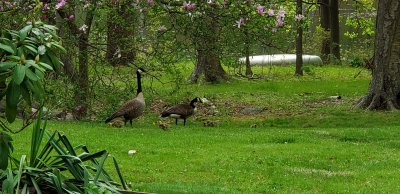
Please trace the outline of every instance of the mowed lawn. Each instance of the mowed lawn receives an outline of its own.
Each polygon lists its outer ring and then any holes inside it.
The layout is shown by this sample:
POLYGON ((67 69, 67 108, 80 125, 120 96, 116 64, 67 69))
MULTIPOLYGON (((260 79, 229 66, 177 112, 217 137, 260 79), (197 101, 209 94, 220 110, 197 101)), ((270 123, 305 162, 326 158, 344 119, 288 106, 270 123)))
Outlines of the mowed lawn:
MULTIPOLYGON (((197 116, 189 118, 186 126, 182 126, 182 120, 177 127, 172 120, 163 120, 172 126, 167 130, 163 130, 158 127, 159 118, 153 106, 163 98, 147 92, 149 103, 145 115, 136 121, 133 127, 112 128, 101 122, 71 122, 49 121, 47 128, 51 131, 57 130, 65 133, 74 145, 85 144, 92 151, 106 150, 117 159, 125 177, 133 190, 155 193, 395 193, 400 191, 400 121, 400 112, 373 112, 352 109, 352 105, 367 91, 369 80, 369 73, 365 70, 355 78, 360 69, 341 66, 315 68, 315 75, 307 75, 302 78, 293 77, 293 68, 281 67, 265 73, 265 78, 257 80, 234 79, 227 83, 212 85, 206 84, 184 85, 177 97, 183 100, 196 96, 207 97, 219 111, 210 115, 210 105, 201 105, 197 116), (216 122, 216 126, 203 126, 204 120, 216 122), (338 95, 343 98, 339 100, 330 97, 338 95), (135 150, 136 154, 128 154, 128 150, 135 150), (243 110, 258 110, 249 113, 243 110)), ((28 153, 31 127, 21 133, 13 136, 15 149, 14 156, 28 153)), ((116 177, 111 158, 106 163, 108 171, 116 177)), ((178 100, 166 95, 164 103, 173 103, 178 100)), ((168 88, 159 86, 160 91, 168 88)), ((259 67, 255 72, 262 72, 259 67)))

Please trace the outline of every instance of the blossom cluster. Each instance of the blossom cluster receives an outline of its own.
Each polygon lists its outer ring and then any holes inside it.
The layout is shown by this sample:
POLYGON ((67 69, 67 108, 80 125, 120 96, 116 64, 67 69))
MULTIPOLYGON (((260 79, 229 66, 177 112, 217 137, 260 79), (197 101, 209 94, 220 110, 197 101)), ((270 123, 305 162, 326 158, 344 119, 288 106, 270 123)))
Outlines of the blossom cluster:
POLYGON ((0 3, 0 11, 3 11, 15 8, 17 5, 17 1, 15 0, 2 0, 0 3))
POLYGON ((305 15, 300 14, 296 14, 298 15, 295 15, 295 19, 296 21, 300 21, 303 20, 304 16, 305 15))
MULTIPOLYGON (((43 4, 41 8, 42 12, 41 18, 44 19, 46 19, 52 7, 49 3, 49 1, 43 1, 44 4, 43 4)), ((56 10, 63 9, 67 4, 67 0, 57 0, 54 6, 55 11, 56 10)), ((67 21, 72 21, 74 19, 74 15, 68 15, 65 19, 69 20, 67 21)))
MULTIPOLYGON (((274 10, 275 5, 271 4, 268 9, 267 11, 265 7, 265 6, 259 4, 259 5, 256 6, 256 13, 261 16, 267 15, 265 16, 270 17, 275 17, 275 26, 276 27, 272 28, 272 32, 276 32, 277 31, 276 28, 279 27, 283 27, 285 23, 284 21, 286 12, 285 8, 281 7, 280 8, 277 12, 274 10), (274 13, 276 12, 276 14, 274 13)), ((245 20, 241 17, 236 22, 237 27, 239 28, 245 24, 245 20)))
MULTIPOLYGON (((275 5, 271 4, 267 10, 266 6, 262 5, 258 4, 260 5, 255 6, 255 12, 261 16, 267 15, 265 16, 270 17, 275 17, 275 28, 284 26, 285 22, 284 22, 286 11, 283 7, 280 7, 279 10, 274 10, 275 6, 275 5)), ((207 0, 207 4, 213 7, 229 8, 230 7, 232 3, 226 0, 221 1, 211 0, 207 0)), ((197 8, 195 3, 193 3, 190 1, 182 1, 182 9, 187 12, 194 12, 197 8)), ((242 17, 241 17, 235 22, 235 26, 239 28, 245 24, 246 19, 242 17)), ((239 4, 243 4, 247 6, 251 6, 251 1, 249 0, 238 0, 237 3, 239 4)), ((146 0, 146 1, 148 5, 152 5, 154 4, 154 0, 146 0)), ((272 31, 276 31, 276 29, 272 29, 272 31)))

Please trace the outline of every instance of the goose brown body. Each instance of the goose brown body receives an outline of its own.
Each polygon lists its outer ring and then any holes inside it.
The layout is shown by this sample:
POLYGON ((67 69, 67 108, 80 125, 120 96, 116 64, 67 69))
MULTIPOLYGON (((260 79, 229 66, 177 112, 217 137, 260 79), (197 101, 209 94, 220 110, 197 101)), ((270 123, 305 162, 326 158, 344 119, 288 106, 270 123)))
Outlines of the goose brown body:
POLYGON ((183 119, 184 121, 184 126, 187 118, 191 116, 196 112, 196 108, 194 104, 196 102, 201 102, 200 98, 196 97, 189 103, 191 104, 178 104, 168 108, 164 111, 161 113, 161 117, 170 117, 175 118, 176 124, 178 119, 183 119))
POLYGON ((125 103, 116 111, 109 117, 107 118, 105 122, 107 123, 114 119, 120 117, 124 117, 124 121, 125 125, 127 121, 130 121, 131 127, 132 125, 132 120, 142 115, 145 108, 145 101, 142 90, 141 85, 141 72, 144 72, 140 68, 137 72, 137 76, 138 86, 137 94, 135 98, 125 103))

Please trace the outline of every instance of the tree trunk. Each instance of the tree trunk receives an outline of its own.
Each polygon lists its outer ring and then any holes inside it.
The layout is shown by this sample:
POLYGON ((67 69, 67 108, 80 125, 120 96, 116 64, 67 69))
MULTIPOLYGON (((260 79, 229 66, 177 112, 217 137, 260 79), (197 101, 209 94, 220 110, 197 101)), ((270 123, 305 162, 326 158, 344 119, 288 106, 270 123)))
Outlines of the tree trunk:
POLYGON ((78 58, 79 60, 78 82, 77 84, 78 88, 76 88, 75 95, 75 101, 78 106, 77 105, 77 110, 75 110, 75 116, 77 119, 81 119, 86 115, 86 111, 88 106, 87 100, 88 98, 87 97, 89 93, 89 88, 88 67, 88 39, 86 36, 82 35, 79 38, 79 44, 78 46, 79 50, 79 54, 78 58), (79 111, 78 109, 79 106, 79 111))
POLYGON ((359 102, 355 107, 371 110, 371 109, 398 110, 400 107, 400 27, 400 2, 397 0, 378 0, 378 6, 376 24, 375 44, 374 53, 374 66, 371 84, 370 84, 368 92, 359 102))
POLYGON ((340 37, 339 24, 339 1, 335 0, 331 0, 330 3, 330 14, 331 34, 331 39, 332 43, 331 44, 331 52, 336 59, 340 61, 340 40, 339 35, 340 37))
POLYGON ((246 40, 245 45, 245 53, 246 59, 245 63, 246 67, 246 75, 247 77, 251 77, 253 76, 253 72, 252 71, 249 56, 250 58, 250 39, 247 27, 245 30, 244 28, 245 42, 246 40))
POLYGON ((64 65, 63 66, 63 71, 68 77, 71 82, 76 83, 77 78, 76 71, 73 64, 72 60, 72 56, 70 52, 69 54, 70 51, 66 51, 69 52, 61 56, 61 60, 62 60, 64 65))
MULTIPOLYGON (((302 59, 303 52, 303 43, 302 38, 303 40, 303 35, 302 20, 299 20, 297 25, 297 29, 296 48, 296 66, 295 75, 297 75, 302 76, 303 74, 302 65, 303 67, 303 57, 302 59)), ((298 15, 302 15, 302 0, 297 0, 296 9, 296 14, 298 15)))
POLYGON ((116 2, 110 5, 111 12, 110 10, 107 26, 107 45, 106 60, 114 66, 121 65, 126 65, 134 60, 136 52, 135 51, 134 44, 135 26, 134 28, 135 20, 135 14, 130 10, 132 6, 132 0, 128 0, 130 1, 116 2))
POLYGON ((220 61, 220 51, 218 43, 220 30, 219 31, 218 18, 212 13, 201 18, 199 22, 199 30, 203 31, 200 33, 193 34, 196 47, 197 54, 196 67, 193 72, 189 80, 193 83, 197 82, 201 74, 204 73, 206 82, 218 82, 227 80, 228 76, 222 67, 220 61))
POLYGON ((226 73, 222 67, 220 61, 219 54, 218 54, 215 52, 207 52, 208 57, 207 55, 204 66, 205 81, 208 82, 214 82, 212 83, 223 81, 227 79, 227 77, 226 73))
POLYGON ((196 64, 195 68, 192 73, 189 79, 190 82, 192 83, 196 83, 200 77, 200 75, 202 75, 204 70, 205 58, 207 57, 206 55, 201 53, 203 51, 199 49, 200 50, 196 50, 196 64))
MULTIPOLYGON (((88 60, 89 53, 88 49, 89 43, 89 37, 90 31, 94 16, 94 13, 97 7, 96 1, 92 0, 90 3, 96 6, 91 6, 91 9, 87 11, 84 23, 87 28, 84 30, 79 28, 73 20, 68 20, 68 26, 72 33, 74 37, 78 39, 77 45, 79 52, 78 59, 79 63, 77 72, 78 80, 71 80, 76 84, 77 88, 76 88, 74 96, 75 104, 77 105, 76 109, 74 113, 76 119, 81 119, 86 116, 87 112, 88 104, 89 89, 88 60)), ((70 15, 63 9, 56 10, 62 18, 66 18, 70 15)), ((74 7, 74 4, 71 3, 71 7, 74 7)))
POLYGON ((329 57, 331 53, 330 51, 331 47, 330 30, 330 17, 329 0, 319 0, 320 10, 320 24, 325 33, 324 34, 324 35, 321 46, 321 57, 324 64, 328 64, 329 62, 329 57))

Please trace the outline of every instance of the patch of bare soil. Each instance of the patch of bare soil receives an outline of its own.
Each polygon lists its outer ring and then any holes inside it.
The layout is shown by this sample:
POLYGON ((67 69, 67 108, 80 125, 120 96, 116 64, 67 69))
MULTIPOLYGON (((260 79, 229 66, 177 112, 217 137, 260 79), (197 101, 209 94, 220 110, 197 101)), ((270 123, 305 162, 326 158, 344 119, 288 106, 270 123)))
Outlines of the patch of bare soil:
POLYGON ((316 108, 329 105, 342 105, 344 102, 342 98, 339 99, 339 98, 335 96, 333 97, 328 98, 324 99, 321 99, 315 100, 304 102, 304 106, 306 106, 308 108, 316 108))

